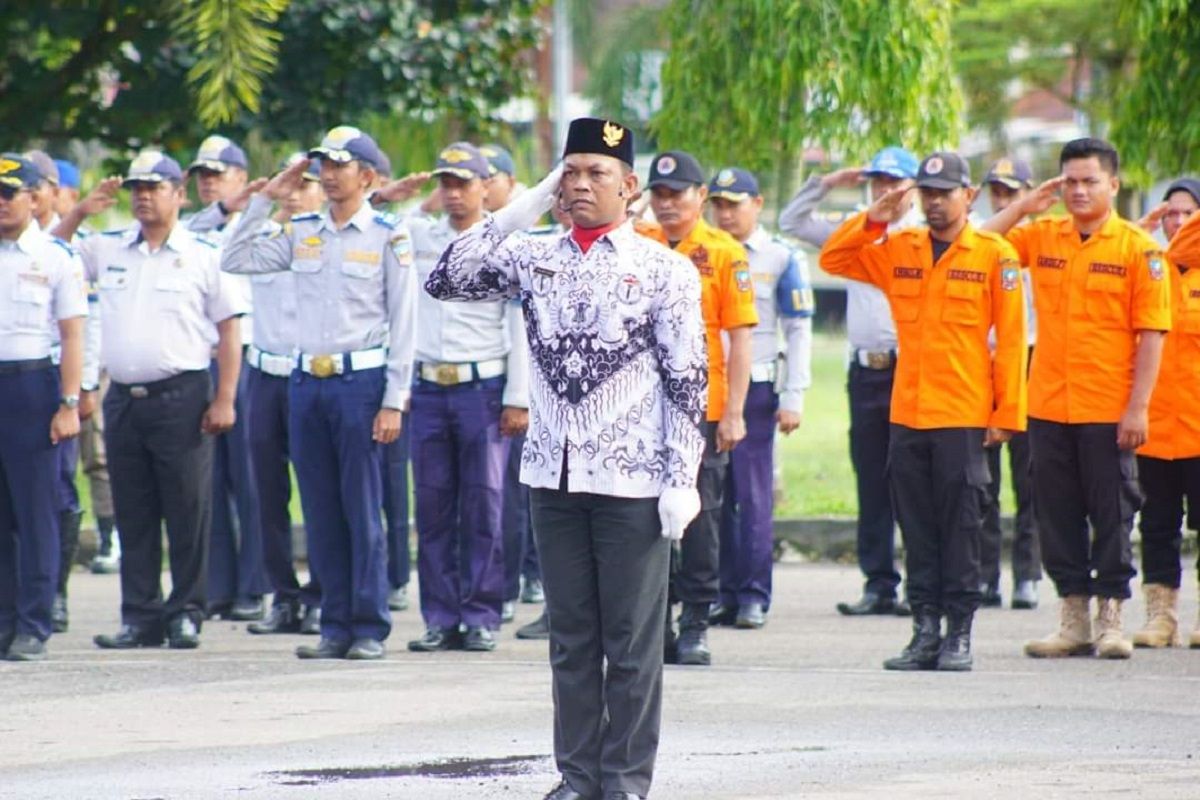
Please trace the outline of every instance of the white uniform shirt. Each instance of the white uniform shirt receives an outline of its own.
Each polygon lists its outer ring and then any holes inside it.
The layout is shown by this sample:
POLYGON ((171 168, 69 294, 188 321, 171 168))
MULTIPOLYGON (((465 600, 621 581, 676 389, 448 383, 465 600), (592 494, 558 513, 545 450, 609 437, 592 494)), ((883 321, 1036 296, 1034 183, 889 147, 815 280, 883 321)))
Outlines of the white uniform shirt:
POLYGON ((188 371, 208 369, 212 360, 212 348, 218 343, 217 323, 248 311, 242 296, 220 272, 218 245, 176 223, 162 247, 152 253, 142 236, 139 223, 129 228, 90 236, 79 243, 88 279, 96 282, 101 318, 101 360, 114 381, 124 384, 154 382, 188 371))
POLYGON ((786 344, 785 376, 775 382, 783 388, 780 394, 780 409, 800 413, 803 409, 804 393, 811 384, 812 301, 811 285, 805 256, 774 238, 760 226, 743 243, 748 255, 759 323, 752 331, 753 364, 775 364, 780 352, 780 333, 786 344), (778 282, 794 259, 807 294, 801 301, 807 310, 807 316, 786 316, 779 313, 778 282))
POLYGON ((387 215, 376 214, 366 202, 341 229, 326 212, 294 216, 276 235, 260 235, 273 203, 264 196, 254 195, 221 256, 221 268, 240 275, 292 271, 295 282, 298 323, 295 333, 298 351, 311 355, 330 355, 381 348, 387 349, 387 378, 382 407, 401 409, 411 394, 417 284, 412 267, 412 241, 406 228, 387 215))
MULTIPOLYGON (((462 363, 506 359, 507 367, 503 405, 528 408, 528 386, 529 354, 519 306, 505 300, 464 304, 438 300, 420 290, 417 303, 416 361, 426 363, 462 363)), ((419 283, 423 285, 429 278, 441 255, 458 235, 445 217, 435 221, 424 217, 409 217, 406 221, 411 228, 419 283)))
POLYGON ((585 255, 569 234, 536 237, 521 233, 506 236, 491 216, 460 235, 444 253, 424 288, 441 300, 491 301, 519 297, 524 311, 531 358, 530 426, 522 456, 521 481, 535 488, 559 488, 565 459, 568 491, 623 497, 658 497, 666 487, 695 487, 704 443, 701 431, 707 404, 707 358, 698 273, 686 258, 635 232, 628 222, 597 240, 585 255))
POLYGON ((36 360, 49 357, 59 338, 58 321, 87 316, 88 310, 81 265, 77 255, 65 242, 45 234, 34 224, 30 224, 15 241, 0 241, 0 361, 36 360))

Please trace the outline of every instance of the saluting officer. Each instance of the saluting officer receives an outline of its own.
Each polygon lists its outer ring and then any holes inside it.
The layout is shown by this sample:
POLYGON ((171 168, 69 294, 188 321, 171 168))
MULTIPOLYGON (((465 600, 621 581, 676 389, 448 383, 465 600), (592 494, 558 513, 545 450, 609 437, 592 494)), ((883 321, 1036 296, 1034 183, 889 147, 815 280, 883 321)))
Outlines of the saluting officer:
POLYGON ((865 213, 853 216, 832 235, 821 252, 821 264, 829 273, 872 282, 887 292, 897 326, 900 353, 892 398, 888 472, 893 500, 905 546, 909 596, 913 615, 913 638, 900 655, 883 662, 886 670, 971 670, 970 640, 973 616, 979 604, 979 555, 982 503, 989 479, 984 448, 1005 441, 1025 426, 1026 343, 1020 266, 1012 247, 999 235, 976 231, 967 220, 974 194, 966 161, 955 152, 937 152, 923 159, 915 179, 928 227, 889 233, 887 226, 904 215, 904 195, 912 189, 905 183, 877 199, 865 213), (994 356, 987 341, 994 326, 997 336, 994 356))
POLYGON ((388 216, 375 213, 365 199, 386 161, 373 139, 355 127, 337 126, 307 155, 320 161, 321 184, 330 203, 326 211, 292 217, 291 227, 266 238, 259 234, 274 201, 282 201, 302 180, 308 161, 298 162, 274 177, 250 202, 222 257, 222 269, 245 274, 292 271, 296 286, 298 354, 289 389, 289 444, 298 479, 308 541, 309 562, 321 586, 321 641, 316 645, 296 648, 299 658, 377 659, 384 656, 384 642, 391 630, 386 567, 387 554, 380 513, 383 504, 380 445, 393 442, 400 433, 401 413, 412 384, 415 288, 412 245, 407 229, 388 216))
POLYGON ((86 216, 113 204, 119 184, 130 188, 135 222, 131 227, 88 237, 79 243, 87 275, 98 286, 101 321, 101 357, 113 381, 104 399, 105 439, 121 541, 122 626, 118 634, 95 636, 97 647, 118 649, 161 645, 165 634, 170 648, 197 648, 205 607, 205 576, 210 528, 213 436, 230 429, 235 421, 234 401, 242 354, 238 317, 247 311, 241 296, 220 273, 218 245, 183 227, 178 216, 185 199, 184 176, 177 162, 157 150, 145 150, 134 159, 124 180, 106 179, 62 221, 58 235, 71 235, 86 216), (172 590, 164 604, 160 582, 163 522, 167 530, 172 590), (209 368, 214 345, 219 369, 214 396, 209 368))
POLYGON ((43 233, 34 222, 32 191, 42 178, 34 164, 20 155, 0 154, 0 655, 12 661, 40 660, 46 656, 45 643, 52 633, 51 611, 60 570, 58 450, 61 443, 79 434, 78 406, 83 355, 83 319, 87 314, 87 305, 77 257, 68 245, 43 233), (57 368, 51 363, 51 347, 61 341, 61 358, 57 368))
POLYGON ((716 224, 746 247, 759 322, 752 338, 753 360, 745 407, 746 437, 731 453, 721 518, 720 599, 709 618, 713 623, 760 629, 770 606, 773 562, 774 448, 776 426, 786 436, 800 427, 805 389, 811 384, 811 344, 813 297, 805 256, 771 235, 758 223, 763 201, 755 175, 741 168, 720 169, 709 184, 709 201, 716 224), (780 334, 787 346, 781 357, 780 334))

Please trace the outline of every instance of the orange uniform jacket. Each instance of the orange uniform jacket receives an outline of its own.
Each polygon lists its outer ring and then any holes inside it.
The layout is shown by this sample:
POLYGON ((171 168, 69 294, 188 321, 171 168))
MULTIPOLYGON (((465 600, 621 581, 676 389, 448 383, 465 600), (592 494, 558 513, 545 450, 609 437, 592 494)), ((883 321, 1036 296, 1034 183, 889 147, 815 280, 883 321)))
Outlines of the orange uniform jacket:
POLYGON ((1167 252, 1168 260, 1180 267, 1178 272, 1172 274, 1172 332, 1165 340, 1160 370, 1149 408, 1149 440, 1137 453, 1141 455, 1170 460, 1200 457, 1200 406, 1196 403, 1200 395, 1200 214, 1195 214, 1183 229, 1178 231, 1167 252))
POLYGON ((1069 217, 1043 218, 1011 229, 1007 236, 1018 252, 1022 264, 1031 269, 1038 320, 1038 342, 1034 352, 1029 391, 1029 416, 1058 423, 1118 423, 1125 409, 1132 386, 1137 336, 1140 330, 1168 331, 1171 327, 1170 268, 1159 246, 1146 232, 1112 213, 1103 226, 1084 243, 1069 217))
MULTIPOLYGON (((690 259, 697 268, 701 280, 703 316, 705 320, 709 367, 708 421, 720 421, 727 398, 726 360, 720 331, 756 325, 758 321, 747 255, 742 245, 730 235, 700 219, 686 238, 678 243, 675 249, 690 259)), ((638 232, 669 246, 667 238, 660 225, 638 221, 635 227, 638 232)))
POLYGON ((827 241, 820 255, 821 266, 829 273, 875 284, 888 295, 898 332, 899 355, 891 403, 891 422, 913 428, 990 427, 1024 431, 1026 426, 1025 383, 1026 340, 1023 289, 1016 255, 1002 237, 967 226, 934 266, 930 233, 925 227, 888 233, 884 226, 870 224, 864 212, 845 222, 827 241), (994 324, 996 333, 995 355, 989 349, 988 336, 994 324))

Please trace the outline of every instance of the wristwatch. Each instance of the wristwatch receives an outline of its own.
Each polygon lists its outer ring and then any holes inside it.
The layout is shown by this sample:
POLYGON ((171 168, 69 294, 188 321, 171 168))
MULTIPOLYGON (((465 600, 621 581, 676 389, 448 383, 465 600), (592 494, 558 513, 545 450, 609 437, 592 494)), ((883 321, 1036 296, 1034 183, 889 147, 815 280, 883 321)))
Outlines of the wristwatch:
POLYGON ((77 409, 79 404, 79 396, 76 394, 72 395, 65 395, 60 400, 60 404, 69 409, 77 409))

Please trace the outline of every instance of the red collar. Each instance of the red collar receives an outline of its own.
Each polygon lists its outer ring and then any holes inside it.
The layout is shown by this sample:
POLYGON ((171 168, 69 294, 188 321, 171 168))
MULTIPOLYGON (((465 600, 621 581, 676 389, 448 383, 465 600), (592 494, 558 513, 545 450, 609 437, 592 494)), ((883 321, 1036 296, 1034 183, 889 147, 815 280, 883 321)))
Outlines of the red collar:
POLYGON ((572 226, 570 234, 573 239, 579 246, 583 253, 586 254, 594 242, 604 235, 620 227, 624 223, 623 219, 609 225, 592 228, 582 228, 578 226, 572 226))

